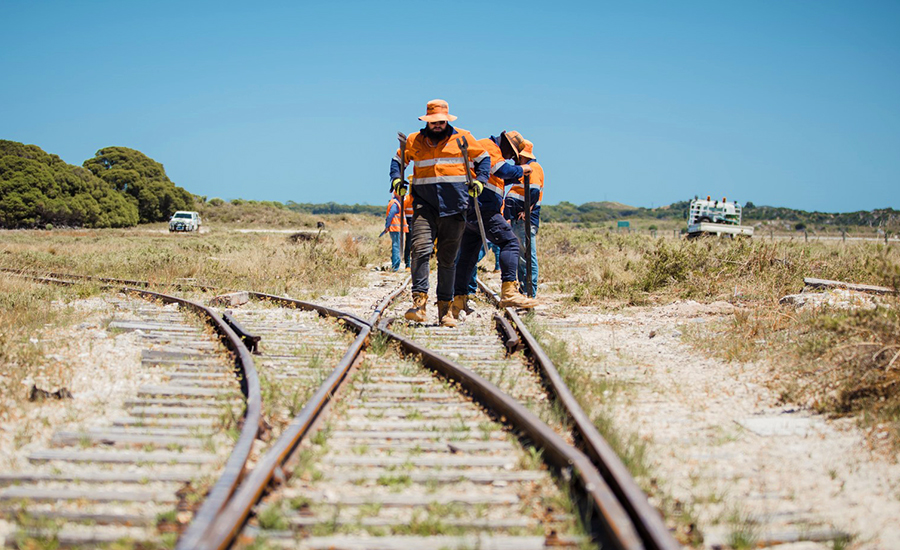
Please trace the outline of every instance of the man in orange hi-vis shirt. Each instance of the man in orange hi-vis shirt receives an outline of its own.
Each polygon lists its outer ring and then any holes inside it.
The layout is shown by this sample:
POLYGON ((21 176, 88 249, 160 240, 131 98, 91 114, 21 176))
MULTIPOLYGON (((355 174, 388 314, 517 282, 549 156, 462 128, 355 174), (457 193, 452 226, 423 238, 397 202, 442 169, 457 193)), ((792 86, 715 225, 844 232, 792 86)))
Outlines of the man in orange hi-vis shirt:
POLYGON ((537 254, 537 237, 540 220, 540 213, 544 187, 544 172, 542 166, 538 163, 534 154, 532 142, 526 140, 519 135, 513 142, 519 151, 519 163, 524 166, 530 166, 530 212, 525 212, 525 189, 521 181, 516 182, 510 189, 506 196, 505 201, 504 215, 510 222, 513 232, 521 242, 517 277, 520 287, 520 291, 531 297, 535 297, 538 289, 538 276, 539 268, 537 254), (531 282, 531 292, 527 292, 527 260, 525 248, 525 216, 530 216, 531 240, 531 261, 532 265, 531 282))
POLYGON ((450 125, 457 117, 450 114, 448 102, 436 99, 428 102, 425 115, 418 118, 427 124, 419 131, 408 136, 402 158, 399 149, 391 164, 390 173, 392 189, 404 196, 408 185, 401 177, 401 162, 407 162, 413 166, 413 184, 408 188, 413 198, 413 216, 409 235, 412 242, 411 260, 413 306, 404 314, 406 319, 419 322, 427 321, 426 308, 429 285, 429 260, 437 238, 437 290, 438 319, 441 325, 453 327, 458 323, 450 313, 457 255, 466 220, 466 212, 470 197, 477 197, 483 190, 490 172, 490 156, 468 131, 450 125), (464 139, 468 146, 468 162, 463 161, 458 139, 464 139), (471 190, 467 185, 466 171, 473 165, 475 176, 471 190))

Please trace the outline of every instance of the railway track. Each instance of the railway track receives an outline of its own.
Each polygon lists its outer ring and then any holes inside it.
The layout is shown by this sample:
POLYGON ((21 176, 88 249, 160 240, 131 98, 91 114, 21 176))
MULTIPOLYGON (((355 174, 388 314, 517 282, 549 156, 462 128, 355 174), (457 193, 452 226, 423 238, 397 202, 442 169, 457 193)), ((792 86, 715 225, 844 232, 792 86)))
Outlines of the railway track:
POLYGON ((218 483, 178 543, 178 548, 275 547, 310 548, 540 548, 552 546, 630 548, 678 548, 655 511, 581 412, 552 366, 514 311, 474 314, 453 331, 430 325, 390 324, 390 317, 400 317, 405 307, 392 304, 402 289, 398 288, 376 306, 359 306, 355 311, 374 310, 369 319, 308 303, 250 292, 252 305, 236 308, 224 317, 246 345, 257 346, 267 441, 257 445, 253 462, 230 465, 233 476, 246 472, 239 486, 218 483))
MULTIPOLYGON (((153 301, 120 294, 111 299, 117 312, 107 329, 138 334, 142 346, 140 376, 146 382, 120 402, 106 405, 121 410, 115 417, 74 430, 57 430, 47 447, 30 451, 21 464, 0 474, 0 511, 18 527, 5 537, 5 545, 25 547, 41 543, 91 547, 127 541, 136 546, 159 547, 173 543, 183 523, 189 522, 213 479, 227 480, 236 463, 243 464, 256 433, 249 428, 236 443, 227 433, 227 419, 240 419, 244 412, 245 395, 253 396, 253 361, 239 365, 245 393, 234 373, 234 360, 220 340, 175 303, 167 305, 155 299, 176 300, 147 292, 139 292, 153 301)), ((193 307, 202 314, 203 309, 182 300, 180 306, 193 307)))

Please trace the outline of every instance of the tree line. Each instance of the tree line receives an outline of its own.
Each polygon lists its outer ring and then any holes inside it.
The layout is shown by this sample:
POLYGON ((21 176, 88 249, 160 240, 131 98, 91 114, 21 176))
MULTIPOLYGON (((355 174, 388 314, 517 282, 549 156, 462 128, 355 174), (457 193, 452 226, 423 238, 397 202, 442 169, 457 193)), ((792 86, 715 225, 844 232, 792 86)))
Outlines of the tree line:
POLYGON ((68 164, 56 155, 45 152, 40 147, 7 140, 0 140, 0 228, 27 228, 61 226, 100 228, 105 227, 127 227, 142 223, 165 221, 177 210, 193 210, 193 196, 168 178, 162 165, 139 151, 123 147, 108 147, 98 150, 94 157, 85 161, 81 167, 68 164))

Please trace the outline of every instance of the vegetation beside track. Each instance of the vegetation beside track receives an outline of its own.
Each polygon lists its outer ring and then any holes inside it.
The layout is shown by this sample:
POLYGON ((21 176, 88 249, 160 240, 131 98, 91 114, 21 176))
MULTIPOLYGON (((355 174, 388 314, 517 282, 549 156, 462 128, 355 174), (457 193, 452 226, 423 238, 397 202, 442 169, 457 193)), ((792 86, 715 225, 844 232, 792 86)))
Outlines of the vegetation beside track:
MULTIPOLYGON (((650 498, 666 519, 676 538, 680 543, 695 546, 702 542, 702 536, 696 529, 696 521, 691 512, 689 503, 678 502, 663 492, 649 465, 646 454, 648 444, 635 433, 622 429, 613 422, 612 408, 615 404, 615 393, 626 390, 622 385, 605 378, 596 378, 588 366, 596 362, 596 358, 580 356, 578 352, 570 349, 566 342, 554 336, 532 315, 527 315, 522 318, 527 327, 556 367, 567 386, 599 432, 610 445, 642 489, 650 498)), ((568 422, 568 417, 562 406, 555 403, 552 409, 558 416, 557 421, 568 422)))
POLYGON ((689 240, 614 233, 601 229, 580 228, 561 224, 541 225, 538 241, 541 278, 565 300, 581 305, 617 303, 636 305, 663 303, 678 299, 747 301, 774 304, 783 296, 801 290, 804 276, 890 286, 890 273, 881 268, 884 264, 899 265, 900 261, 896 246, 885 247, 877 243, 810 242, 761 239, 709 239, 689 240))
POLYGON ((64 305, 74 299, 84 297, 92 292, 91 286, 74 288, 49 286, 0 276, 0 423, 9 426, 19 426, 16 432, 17 439, 22 428, 23 443, 29 439, 26 426, 20 426, 16 423, 27 410, 29 392, 32 382, 51 392, 68 385, 68 366, 61 360, 47 361, 46 354, 52 352, 48 348, 48 342, 56 330, 78 321, 79 317, 74 310, 64 305))
POLYGON ((377 232, 369 220, 362 221, 349 215, 346 220, 326 218, 327 230, 320 235, 310 233, 294 240, 289 233, 244 233, 235 231, 233 226, 213 225, 199 234, 169 234, 163 225, 147 225, 131 230, 77 230, 46 232, 14 231, 0 233, 0 267, 7 268, 148 281, 162 285, 190 281, 223 288, 247 289, 308 299, 324 293, 344 294, 351 286, 361 284, 363 269, 371 263, 382 263, 389 252, 389 241, 376 239, 377 232))
MULTIPOLYGON (((251 289, 310 300, 322 294, 344 294, 354 285, 363 285, 363 269, 371 263, 381 263, 391 246, 386 239, 376 240, 377 229, 349 215, 345 221, 329 217, 324 218, 329 229, 318 240, 292 241, 286 233, 239 233, 220 226, 200 234, 169 234, 162 224, 125 230, 0 231, 0 267, 40 273, 56 272, 111 278, 149 281, 162 285, 186 282, 197 282, 224 288, 251 289)), ((12 422, 28 409, 26 380, 33 379, 50 389, 67 386, 70 373, 65 363, 47 358, 53 352, 44 342, 56 332, 79 321, 78 315, 66 304, 99 291, 98 284, 88 282, 72 287, 47 286, 0 274, 0 422, 12 422)))
POLYGON ((785 402, 804 404, 826 414, 858 416, 877 438, 900 443, 900 302, 896 297, 883 299, 876 310, 844 310, 827 307, 798 311, 778 303, 781 297, 801 291, 805 276, 900 288, 900 251, 897 246, 870 242, 812 242, 759 239, 739 240, 717 239, 683 240, 614 233, 559 224, 542 226, 539 242, 542 281, 547 281, 548 290, 572 305, 597 305, 611 307, 660 304, 687 298, 703 302, 727 301, 739 306, 733 318, 715 327, 713 333, 693 327, 688 340, 705 351, 728 361, 766 360, 772 370, 772 385, 785 402))

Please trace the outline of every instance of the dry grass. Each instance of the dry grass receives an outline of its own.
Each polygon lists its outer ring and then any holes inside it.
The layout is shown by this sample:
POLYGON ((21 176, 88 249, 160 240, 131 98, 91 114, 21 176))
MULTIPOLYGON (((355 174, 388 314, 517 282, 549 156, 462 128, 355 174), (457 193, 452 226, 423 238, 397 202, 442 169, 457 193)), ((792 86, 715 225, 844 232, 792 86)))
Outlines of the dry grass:
POLYGON ((18 417, 28 405, 26 398, 30 385, 29 380, 39 383, 42 388, 51 389, 68 385, 67 369, 62 362, 45 360, 46 347, 45 338, 59 327, 74 322, 77 318, 73 310, 64 305, 67 301, 85 296, 88 289, 50 287, 0 276, 0 422, 8 425, 18 417))
MULTIPOLYGON (((771 384, 783 401, 804 404, 821 413, 856 416, 880 438, 886 438, 900 446, 900 299, 896 296, 879 299, 874 309, 845 309, 823 306, 798 310, 773 302, 779 294, 774 290, 767 298, 748 303, 728 322, 711 332, 694 333, 690 339, 694 345, 728 361, 765 360, 772 370, 771 384)), ((856 282, 860 281, 900 288, 900 254, 896 249, 873 246, 867 251, 855 247, 849 250, 835 250, 829 255, 832 271, 848 275, 827 277, 856 282)), ((746 276, 752 282, 755 274, 751 273, 746 276)))
MULTIPOLYGON (((291 241, 288 233, 239 233, 228 227, 214 226, 203 234, 169 234, 162 223, 129 230, 14 231, 0 231, 0 267, 42 273, 57 272, 125 279, 145 280, 165 285, 188 279, 223 288, 248 289, 309 299, 325 294, 344 294, 354 285, 362 285, 364 270, 373 263, 382 264, 390 258, 389 240, 375 238, 380 229, 369 216, 324 216, 328 231, 317 240, 291 241)), ((60 328, 78 322, 78 317, 64 304, 99 291, 99 287, 92 283, 71 287, 47 286, 0 274, 0 422, 10 421, 28 407, 24 382, 30 377, 50 388, 68 385, 67 366, 59 362, 47 360, 45 338, 60 328)))
MULTIPOLYGON (((523 320, 558 370, 566 385, 599 432, 610 445, 634 478, 638 481, 644 491, 658 503, 661 511, 670 524, 675 536, 682 544, 695 545, 701 542, 695 527, 696 521, 692 515, 691 510, 662 492, 657 481, 653 476, 647 455, 648 445, 637 433, 624 430, 613 422, 613 410, 616 400, 616 394, 623 387, 607 378, 596 378, 589 366, 592 362, 591 358, 571 351, 565 341, 555 337, 532 316, 528 314, 523 320)), ((557 401, 552 409, 560 416, 559 421, 568 423, 568 416, 557 401)))
POLYGON ((324 293, 341 293, 354 284, 360 284, 362 268, 371 263, 381 263, 389 258, 389 241, 376 239, 377 227, 368 216, 337 216, 326 220, 327 231, 316 239, 292 241, 289 233, 240 233, 227 226, 214 226, 202 234, 169 234, 161 224, 130 230, 23 231, 0 232, 0 267, 150 281, 159 284, 172 284, 188 278, 211 286, 311 297, 324 293))
POLYGON ((692 343, 721 358, 731 361, 765 360, 772 370, 771 384, 784 402, 802 403, 819 412, 838 416, 852 415, 861 419, 864 426, 873 428, 873 435, 887 434, 894 444, 900 445, 900 300, 895 298, 884 300, 881 306, 873 310, 846 310, 827 308, 810 309, 798 312, 781 307, 760 307, 737 314, 730 322, 713 333, 695 334, 692 343))
POLYGON ((800 289, 804 276, 878 284, 888 283, 874 266, 885 247, 877 243, 804 242, 757 239, 740 240, 718 239, 677 240, 671 237, 651 238, 645 235, 624 234, 552 224, 541 227, 538 247, 541 264, 541 279, 551 283, 551 288, 564 294, 573 302, 584 305, 606 303, 611 300, 637 305, 677 299, 728 300, 738 299, 774 303, 782 296, 800 289))

